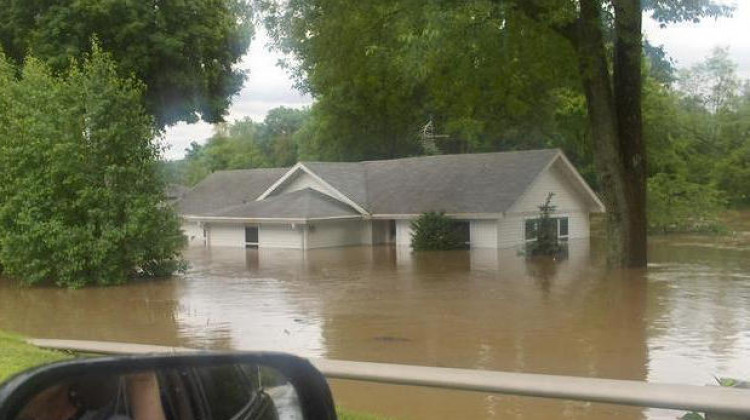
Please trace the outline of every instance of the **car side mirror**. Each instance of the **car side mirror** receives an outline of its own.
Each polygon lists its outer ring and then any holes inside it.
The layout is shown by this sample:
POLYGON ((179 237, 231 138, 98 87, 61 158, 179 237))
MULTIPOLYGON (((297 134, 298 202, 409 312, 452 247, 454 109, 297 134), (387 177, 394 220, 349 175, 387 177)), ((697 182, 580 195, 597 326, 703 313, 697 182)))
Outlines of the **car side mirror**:
POLYGON ((196 354, 131 356, 79 359, 47 365, 21 373, 0 386, 0 420, 99 420, 214 420, 337 419, 330 388, 322 374, 305 359, 278 353, 194 353, 196 354))

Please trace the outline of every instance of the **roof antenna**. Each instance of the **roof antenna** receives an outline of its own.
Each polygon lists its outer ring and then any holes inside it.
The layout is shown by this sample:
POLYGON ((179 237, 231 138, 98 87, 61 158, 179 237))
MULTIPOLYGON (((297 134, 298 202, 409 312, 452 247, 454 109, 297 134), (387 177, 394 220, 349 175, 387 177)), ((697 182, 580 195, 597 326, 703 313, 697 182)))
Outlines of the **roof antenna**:
POLYGON ((426 155, 435 155, 440 154, 440 150, 437 148, 435 140, 445 138, 449 138, 450 136, 446 134, 435 134, 435 125, 433 121, 432 114, 429 120, 426 125, 424 125, 421 131, 421 142, 423 150, 426 155))

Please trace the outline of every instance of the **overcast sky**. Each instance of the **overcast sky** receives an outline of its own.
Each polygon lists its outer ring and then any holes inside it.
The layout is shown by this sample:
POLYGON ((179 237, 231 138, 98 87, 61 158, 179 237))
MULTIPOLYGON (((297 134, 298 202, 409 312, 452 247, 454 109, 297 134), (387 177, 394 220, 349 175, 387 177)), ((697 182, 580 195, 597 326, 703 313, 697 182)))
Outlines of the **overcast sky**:
MULTIPOLYGON (((650 19, 644 19, 644 32, 651 43, 655 45, 664 45, 667 52, 675 61, 678 67, 688 67, 702 60, 715 46, 729 47, 733 60, 739 64, 738 72, 742 78, 750 79, 750 0, 736 0, 737 9, 732 18, 724 18, 717 20, 706 20, 698 24, 686 24, 673 25, 663 28, 650 19)), ((276 65, 280 57, 278 53, 270 51, 265 47, 268 41, 267 35, 260 27, 248 52, 242 62, 241 67, 249 71, 249 77, 239 95, 235 97, 228 118, 228 122, 248 117, 256 121, 262 121, 269 110, 281 106, 298 108, 311 104, 312 98, 302 95, 293 89, 291 80, 285 71, 276 65)), ((184 157, 184 150, 192 141, 205 142, 213 133, 212 126, 205 123, 179 124, 167 130, 164 140, 168 147, 166 154, 167 159, 178 159, 184 157)))

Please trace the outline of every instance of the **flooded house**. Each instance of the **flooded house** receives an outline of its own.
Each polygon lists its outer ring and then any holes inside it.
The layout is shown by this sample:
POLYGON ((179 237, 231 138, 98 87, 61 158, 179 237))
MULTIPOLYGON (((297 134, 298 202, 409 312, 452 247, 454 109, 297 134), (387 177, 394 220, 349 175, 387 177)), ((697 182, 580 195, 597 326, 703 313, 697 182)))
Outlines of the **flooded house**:
POLYGON ((559 149, 528 151, 433 156, 362 162, 300 162, 290 168, 273 168, 219 171, 213 173, 185 194, 176 204, 183 221, 183 229, 191 245, 214 247, 248 247, 305 249, 358 245, 395 244, 409 246, 411 239, 411 222, 424 212, 441 211, 460 222, 467 242, 474 248, 509 248, 519 246, 535 238, 535 222, 541 205, 549 193, 554 193, 555 217, 562 240, 589 237, 589 214, 604 211, 603 204, 559 149))

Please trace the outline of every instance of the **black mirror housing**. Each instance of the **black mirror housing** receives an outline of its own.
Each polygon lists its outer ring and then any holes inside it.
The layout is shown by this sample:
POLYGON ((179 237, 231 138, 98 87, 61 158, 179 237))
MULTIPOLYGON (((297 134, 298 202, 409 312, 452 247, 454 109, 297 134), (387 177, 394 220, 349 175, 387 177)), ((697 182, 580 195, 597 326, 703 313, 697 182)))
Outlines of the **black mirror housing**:
MULTIPOLYGON (((172 355, 125 356, 78 359, 50 364, 23 372, 13 377, 0 387, 0 420, 55 418, 29 415, 29 406, 45 392, 56 387, 62 387, 60 400, 71 399, 70 409, 83 410, 75 399, 80 391, 71 384, 84 378, 89 385, 86 389, 104 389, 111 384, 126 383, 123 378, 151 376, 155 385, 154 399, 169 414, 157 418, 203 420, 223 420, 223 412, 217 415, 210 405, 211 398, 223 398, 221 394, 231 394, 235 401, 241 395, 237 412, 233 412, 225 419, 268 419, 279 418, 273 404, 284 393, 287 402, 293 401, 293 409, 305 419, 336 420, 336 413, 330 389, 323 375, 307 360, 289 354, 265 352, 209 352, 172 355), (168 400, 175 395, 186 401, 171 404, 168 400), (291 389, 294 397, 288 398, 291 389)), ((221 400, 220 406, 225 413, 227 404, 221 400)), ((38 406, 51 406, 55 404, 40 402, 38 406)), ((132 420, 141 420, 136 414, 132 420)))

